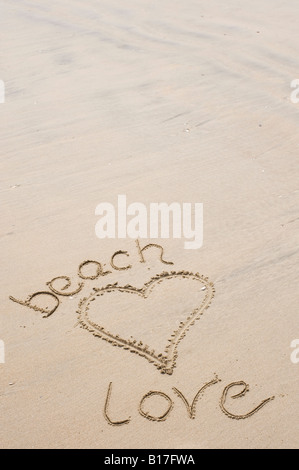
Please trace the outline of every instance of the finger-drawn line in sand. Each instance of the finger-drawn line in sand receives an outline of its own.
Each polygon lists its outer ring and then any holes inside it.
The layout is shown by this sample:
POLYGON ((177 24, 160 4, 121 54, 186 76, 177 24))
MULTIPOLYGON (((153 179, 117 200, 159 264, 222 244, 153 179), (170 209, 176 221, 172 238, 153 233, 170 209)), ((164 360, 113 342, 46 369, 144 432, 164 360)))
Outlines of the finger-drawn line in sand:
POLYGON ((19 304, 30 308, 36 311, 43 313, 43 318, 47 318, 48 317, 55 312, 59 305, 60 305, 60 301, 58 297, 53 293, 45 291, 38 291, 40 292, 35 292, 35 293, 28 296, 24 301, 16 299, 15 297, 9 295, 9 299, 19 304), (56 303, 56 304, 50 311, 46 308, 39 307, 35 305, 31 305, 31 300, 40 295, 45 295, 50 296, 55 299, 56 303))
POLYGON ((78 287, 76 290, 69 292, 65 292, 71 285, 71 281, 70 277, 66 276, 57 276, 50 281, 46 283, 51 291, 55 294, 63 296, 73 296, 80 292, 85 284, 81 282, 79 284, 78 282, 78 287), (62 279, 66 281, 65 285, 59 290, 53 287, 53 282, 54 282, 59 279, 62 279))
POLYGON ((113 421, 109 418, 108 413, 108 409, 111 395, 112 383, 110 381, 107 394, 104 407, 104 416, 108 424, 115 426, 119 426, 130 423, 131 417, 128 418, 128 419, 121 421, 113 421))
POLYGON ((101 275, 102 276, 104 276, 112 272, 110 271, 103 271, 102 264, 97 261, 91 260, 86 260, 79 265, 78 270, 78 276, 83 279, 86 280, 86 279, 93 280, 97 278, 101 275), (82 268, 88 264, 92 264, 96 265, 97 271, 96 269, 96 274, 92 276, 93 275, 84 275, 82 272, 82 268))
POLYGON ((166 420, 173 407, 174 404, 170 397, 165 393, 160 391, 149 391, 148 393, 144 395, 139 404, 139 408, 138 409, 140 414, 147 419, 153 421, 161 422, 166 420), (149 397, 157 395, 155 396, 161 396, 166 399, 168 403, 168 407, 167 409, 162 415, 158 416, 154 416, 143 410, 143 404, 149 397))
MULTIPOLYGON (((138 403, 138 411, 140 415, 148 420, 158 422, 165 421, 174 407, 174 402, 169 395, 161 391, 157 390, 146 392, 138 403), (161 414, 157 416, 145 410, 145 402, 154 396, 160 396, 166 401, 167 409, 161 414)), ((224 387, 220 400, 220 409, 227 417, 239 420, 248 418, 257 412, 268 403, 276 397, 273 396, 262 401, 261 403, 248 413, 241 415, 231 414, 224 406, 224 405, 229 389, 235 386, 243 385, 244 387, 241 392, 231 397, 232 398, 238 398, 243 396, 248 391, 249 387, 244 381, 235 381, 224 387)), ((189 420, 190 419, 195 419, 197 401, 203 394, 206 389, 222 381, 215 373, 215 378, 201 386, 190 405, 182 392, 175 387, 171 388, 178 397, 182 400, 186 407, 189 420)), ((110 382, 107 393, 104 408, 104 417, 109 424, 113 426, 119 426, 131 423, 131 415, 126 419, 113 421, 108 414, 112 388, 112 382, 110 382)))
POLYGON ((114 262, 114 258, 117 256, 121 255, 125 255, 128 257, 129 257, 129 253, 126 251, 120 250, 116 252, 111 256, 111 260, 110 263, 113 269, 118 270, 127 270, 131 268, 133 266, 130 264, 126 266, 116 266, 114 262))
POLYGON ((225 408, 225 404, 228 392, 233 386, 243 385, 243 387, 244 387, 242 391, 236 394, 231 397, 233 399, 239 398, 245 395, 249 390, 249 385, 245 383, 247 382, 241 381, 236 381, 238 382, 233 382, 226 386, 223 392, 222 396, 220 400, 220 407, 224 414, 233 419, 238 419, 236 420, 245 419, 255 414, 258 411, 270 401, 274 399, 276 397, 272 396, 263 400, 259 405, 252 410, 246 414, 240 415, 236 415, 230 412, 225 408))
POLYGON ((93 335, 101 338, 116 346, 137 354, 143 357, 156 366, 161 373, 171 375, 176 364, 176 360, 178 355, 177 350, 179 343, 185 336, 190 327, 195 323, 209 306, 214 296, 214 287, 207 277, 202 276, 198 273, 194 274, 186 271, 173 272, 164 272, 151 278, 142 288, 137 288, 130 285, 120 286, 117 283, 113 284, 109 284, 105 287, 99 288, 94 288, 92 293, 88 297, 84 297, 79 303, 78 310, 78 319, 80 326, 90 331, 93 335), (93 322, 89 317, 89 305, 98 297, 111 292, 123 292, 131 294, 137 294, 146 300, 156 285, 173 278, 187 278, 195 280, 203 284, 205 292, 204 298, 200 305, 194 309, 171 335, 167 342, 164 353, 157 353, 142 342, 135 339, 129 340, 121 337, 117 334, 113 334, 104 327, 93 322))
POLYGON ((138 238, 135 242, 140 256, 141 260, 140 262, 144 263, 145 261, 143 254, 143 252, 150 248, 154 247, 160 249, 160 261, 165 264, 169 265, 173 265, 174 264, 173 262, 169 262, 163 259, 164 252, 164 248, 160 245, 153 243, 144 246, 141 250, 140 245, 138 238))
POLYGON ((199 390, 196 394, 191 404, 191 406, 185 397, 182 392, 175 387, 172 388, 175 393, 181 398, 186 407, 188 415, 191 419, 195 419, 196 411, 196 407, 198 400, 203 394, 206 388, 207 388, 221 381, 221 379, 220 379, 216 376, 213 380, 204 384, 199 390))
MULTIPOLYGON (((21 305, 42 313, 44 318, 49 316, 56 311, 61 302, 57 296, 67 296, 71 297, 77 295, 84 288, 84 282, 78 282, 78 287, 72 291, 67 291, 71 286, 71 278, 63 275, 54 278, 46 284, 50 290, 50 292, 43 290, 35 292, 27 296, 26 300, 21 300, 9 295, 9 299, 21 305), (55 299, 55 304, 53 308, 46 306, 45 308, 32 304, 31 300, 39 296, 43 298, 43 301, 48 300, 50 295, 51 299, 55 299), (65 280, 65 285, 59 290, 52 285, 58 280, 65 280)), ((82 281, 88 281, 97 279, 101 276, 105 276, 113 272, 111 271, 104 271, 102 267, 106 265, 94 260, 84 260, 78 267, 77 274, 82 281), (88 274, 83 272, 85 266, 95 266, 95 274, 88 274)), ((151 248, 159 249, 159 260, 164 264, 173 265, 173 262, 167 261, 163 259, 164 253, 164 249, 161 245, 155 244, 148 244, 141 248, 138 240, 136 240, 136 245, 140 263, 145 263, 143 252, 151 248)), ((130 264, 126 266, 119 266, 115 264, 115 257, 121 255, 131 256, 127 251, 119 250, 110 257, 110 265, 114 270, 119 271, 130 269, 133 266, 130 264)))

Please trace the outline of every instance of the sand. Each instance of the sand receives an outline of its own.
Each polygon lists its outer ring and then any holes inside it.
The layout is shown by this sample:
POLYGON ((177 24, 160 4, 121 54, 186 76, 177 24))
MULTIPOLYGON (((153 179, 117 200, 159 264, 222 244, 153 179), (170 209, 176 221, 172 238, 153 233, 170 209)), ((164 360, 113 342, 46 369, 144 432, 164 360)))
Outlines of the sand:
MULTIPOLYGON (((298 211, 298 104, 292 103, 290 82, 298 77, 298 3, 294 1, 206 1, 122 2, 115 0, 69 0, 34 2, 1 0, 1 76, 6 88, 5 103, 0 103, 1 127, 1 338, 5 346, 5 363, 0 365, 0 448, 298 448, 299 433, 298 414, 299 363, 292 363, 290 343, 298 337, 298 211), (118 194, 126 195, 128 202, 201 202, 204 206, 204 243, 199 250, 185 250, 183 239, 156 239, 170 265, 161 262, 158 247, 146 250, 142 264, 134 239, 98 239, 95 234, 95 206, 104 201, 116 204, 118 194), (177 344, 174 367, 168 370, 160 357, 171 336, 193 312, 197 318, 177 344), (29 295, 42 291, 51 292, 50 287, 69 295, 47 296, 47 313, 13 302, 9 296, 25 302, 29 295), (87 260, 99 262, 108 273, 95 279, 81 279, 77 268, 87 260), (183 276, 182 271, 207 278, 205 287, 216 289, 208 309, 201 308, 206 291, 193 290, 200 282, 183 276), (109 263, 113 254, 120 250, 129 252, 127 257, 117 258, 118 262, 132 265, 126 270, 114 270, 109 263), (139 294, 156 275, 160 281, 147 298, 139 294), (86 300, 103 288, 105 294, 97 296, 86 320, 86 300), (163 280, 162 271, 177 273, 172 279, 163 280), (93 330, 82 328, 84 320, 95 323, 93 330), (248 383, 250 391, 235 399, 231 397, 245 390, 248 383), (106 286, 116 284, 130 292, 106 286), (140 355, 136 347, 149 350, 140 355)), ((84 266, 85 277, 97 275, 96 263, 84 266)), ((142 247, 153 240, 141 240, 142 247)), ((41 308, 40 298, 32 298, 41 308)))

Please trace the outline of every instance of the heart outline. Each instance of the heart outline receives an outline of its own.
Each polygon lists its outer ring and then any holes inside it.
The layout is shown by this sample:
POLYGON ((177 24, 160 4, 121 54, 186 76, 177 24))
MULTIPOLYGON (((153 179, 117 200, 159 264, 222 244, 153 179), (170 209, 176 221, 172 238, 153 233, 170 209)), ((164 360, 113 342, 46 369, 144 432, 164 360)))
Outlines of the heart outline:
POLYGON ((186 271, 174 271, 168 272, 165 271, 153 277, 140 288, 135 287, 129 284, 120 287, 117 282, 114 284, 109 284, 104 287, 98 288, 93 288, 93 292, 88 296, 80 300, 77 311, 78 315, 78 322, 82 328, 86 329, 94 335, 114 345, 146 358, 151 364, 152 362, 162 374, 172 375, 173 370, 176 366, 176 360, 178 356, 178 346, 180 342, 185 336, 189 329, 201 316, 210 305, 215 293, 214 285, 208 278, 198 273, 194 273, 186 271), (172 332, 170 339, 168 339, 164 354, 160 353, 157 355, 154 350, 150 351, 148 346, 137 340, 130 341, 120 337, 119 335, 110 333, 107 329, 91 321, 88 316, 89 304, 98 296, 103 295, 107 292, 111 292, 115 291, 138 294, 146 300, 157 283, 159 284, 166 279, 171 279, 173 278, 190 278, 198 281, 204 285, 206 292, 204 298, 199 306, 192 310, 184 321, 181 321, 178 328, 172 332))

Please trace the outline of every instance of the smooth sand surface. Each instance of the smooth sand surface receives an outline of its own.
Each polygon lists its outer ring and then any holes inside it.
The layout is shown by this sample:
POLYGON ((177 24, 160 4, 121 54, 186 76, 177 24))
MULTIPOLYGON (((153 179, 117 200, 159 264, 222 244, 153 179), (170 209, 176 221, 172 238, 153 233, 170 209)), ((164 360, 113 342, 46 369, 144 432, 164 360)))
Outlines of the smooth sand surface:
MULTIPOLYGON (((175 1, 64 0, 39 2, 2 0, 0 20, 1 42, 1 78, 6 84, 6 102, 0 105, 1 127, 1 338, 5 344, 5 363, 0 365, 0 448, 71 448, 75 447, 122 448, 291 448, 299 446, 298 404, 299 364, 291 363, 291 341, 298 338, 298 155, 298 105, 290 101, 290 82, 299 77, 298 38, 298 1, 175 1), (158 273, 174 270, 201 274, 215 284, 215 295, 209 307, 178 344, 176 365, 172 375, 162 373, 147 359, 103 340, 77 324, 78 302, 109 283, 140 288, 158 273), (184 239, 154 240, 164 246, 164 257, 175 264, 162 264, 155 248, 145 251, 145 263, 141 263, 134 239, 99 240, 95 235, 95 207, 104 200, 116 204, 118 194, 125 194, 129 202, 202 202, 204 206, 204 245, 198 250, 184 250, 184 239), (51 316, 43 319, 41 313, 11 301, 9 295, 22 300, 34 292, 50 290, 46 283, 63 274, 73 281, 64 294, 84 283, 80 292, 71 296, 60 296, 60 305, 51 316), (174 404, 164 422, 151 421, 140 414, 140 402, 149 391, 164 392, 174 404), (219 406, 225 386, 242 381, 250 385, 249 393, 235 400, 230 397, 242 390, 242 385, 229 390, 225 406, 234 415, 245 415, 269 397, 276 397, 247 419, 231 419, 219 406), (97 279, 84 281, 78 277, 78 267, 84 260, 97 260, 112 272, 97 279), (207 388, 196 406, 196 417, 191 420, 182 399, 172 389, 180 389, 190 404, 198 390, 217 376, 221 380, 207 388), (132 268, 118 272, 109 265, 113 252, 126 249, 131 257, 118 258, 118 262, 130 262, 132 268), (104 416, 105 402, 110 421, 132 420, 119 426, 110 426, 104 416), (105 400, 110 382, 110 401, 105 400)), ((147 299, 115 291, 96 298, 91 315, 98 323, 104 319, 106 330, 139 340, 145 336, 150 346, 162 351, 178 322, 201 303, 190 279, 163 280, 147 299)), ((143 400, 141 410, 155 416, 166 412, 169 401, 165 396, 153 395, 143 400)), ((63 287, 62 279, 54 284, 57 289, 63 287)))

